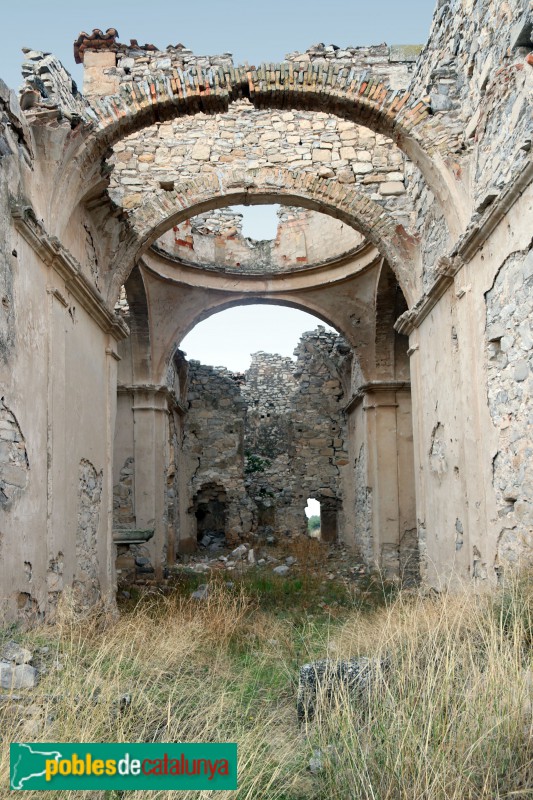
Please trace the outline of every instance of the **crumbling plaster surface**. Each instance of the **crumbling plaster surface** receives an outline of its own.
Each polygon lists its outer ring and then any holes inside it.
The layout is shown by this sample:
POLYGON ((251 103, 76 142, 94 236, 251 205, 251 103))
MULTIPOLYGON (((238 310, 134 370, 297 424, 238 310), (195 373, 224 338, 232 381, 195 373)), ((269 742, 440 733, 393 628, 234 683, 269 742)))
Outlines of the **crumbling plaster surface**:
POLYGON ((278 226, 273 238, 260 241, 246 237, 243 233, 243 219, 241 213, 232 208, 214 209, 177 225, 157 240, 155 246, 182 263, 199 265, 203 268, 254 274, 287 271, 334 261, 363 245, 364 237, 345 223, 322 214, 304 209, 284 206, 277 211, 278 226))
MULTIPOLYGON (((78 563, 75 532, 78 528, 78 473, 80 460, 86 458, 99 467, 101 500, 99 517, 91 517, 90 559, 98 563, 98 579, 102 593, 108 595, 113 587, 109 521, 109 445, 116 393, 115 359, 110 355, 116 342, 103 327, 115 324, 111 316, 104 317, 103 307, 78 276, 74 262, 63 261, 60 246, 51 258, 53 247, 36 218, 20 210, 30 203, 38 204, 43 196, 39 176, 28 167, 40 144, 32 134, 14 96, 0 82, 0 285, 1 289, 0 334, 2 349, 0 356, 0 483, 8 501, 0 503, 0 533, 2 556, 0 563, 0 593, 2 612, 9 619, 36 620, 54 612, 61 591, 72 586, 78 563)), ((83 227, 79 233, 80 242, 87 238, 83 227)))
POLYGON ((29 463, 24 437, 16 418, 2 399, 0 403, 0 506, 8 510, 15 499, 25 490, 28 480, 29 463))
POLYGON ((78 509, 76 539, 76 569, 73 586, 76 598, 80 605, 87 607, 95 605, 101 599, 100 578, 100 566, 98 560, 98 537, 101 512, 102 487, 103 471, 98 472, 90 461, 82 459, 79 466, 78 509))
POLYGON ((411 333, 411 377, 414 408, 414 427, 417 494, 417 514, 427 556, 424 561, 428 581, 438 585, 441 566, 447 564, 447 573, 458 581, 466 575, 481 580, 496 580, 503 560, 531 559, 527 464, 532 445, 527 386, 530 355, 526 330, 530 319, 526 254, 530 251, 533 196, 530 186, 508 212, 505 223, 498 226, 452 280, 452 284, 436 306, 411 333), (436 393, 431 404, 422 402, 429 386, 441 384, 444 375, 449 390, 436 393), (517 509, 510 495, 517 494, 517 509), (501 332, 502 339, 489 342, 501 332), (437 353, 431 345, 439 342, 437 353))

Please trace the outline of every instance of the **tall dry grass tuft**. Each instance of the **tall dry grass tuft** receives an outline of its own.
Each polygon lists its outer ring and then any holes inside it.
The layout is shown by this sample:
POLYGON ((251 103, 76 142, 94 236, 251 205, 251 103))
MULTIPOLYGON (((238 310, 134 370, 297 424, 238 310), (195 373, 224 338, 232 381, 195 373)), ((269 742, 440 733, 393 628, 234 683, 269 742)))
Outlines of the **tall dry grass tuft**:
MULTIPOLYGON (((215 584, 206 601, 197 602, 177 596, 146 599, 117 618, 101 609, 81 619, 65 604, 54 627, 42 627, 23 635, 23 642, 38 655, 43 645, 42 665, 47 668, 37 689, 27 693, 6 693, 0 707, 3 742, 0 761, 0 785, 7 787, 9 741, 238 741, 240 790, 230 795, 241 800, 404 800, 523 800, 533 797, 532 749, 532 666, 531 661, 533 592, 530 580, 522 579, 495 593, 426 597, 403 593, 375 612, 352 610, 340 621, 326 617, 272 614, 242 590, 215 584), (380 656, 383 669, 365 697, 351 695, 339 688, 331 701, 319 701, 315 721, 302 729, 296 722, 295 700, 298 666, 305 661, 328 654, 332 657, 380 656), (322 769, 312 775, 307 767, 314 751, 322 769)), ((77 792, 77 798, 118 800, 120 793, 77 792)), ((167 792, 127 792, 127 798, 164 798, 174 796, 167 792)), ((224 793, 182 793, 181 798, 224 797, 224 793)), ((73 793, 54 792, 49 796, 70 798, 73 793)))
POLYGON ((462 800, 533 797, 533 683, 531 641, 533 614, 533 594, 531 581, 513 582, 499 594, 475 594, 471 591, 430 599, 401 594, 392 605, 373 616, 348 621, 336 638, 337 650, 345 655, 371 654, 380 658, 383 665, 380 679, 372 682, 369 698, 352 698, 340 689, 332 705, 323 701, 311 737, 330 759, 321 780, 329 798, 401 799, 462 800))

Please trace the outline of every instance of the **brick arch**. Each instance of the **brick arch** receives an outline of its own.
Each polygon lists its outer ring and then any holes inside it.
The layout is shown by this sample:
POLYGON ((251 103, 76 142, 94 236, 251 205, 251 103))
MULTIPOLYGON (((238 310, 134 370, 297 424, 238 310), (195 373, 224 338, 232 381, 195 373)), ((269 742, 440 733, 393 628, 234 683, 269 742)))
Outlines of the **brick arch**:
POLYGON ((186 72, 177 70, 174 77, 155 75, 152 81, 124 84, 117 95, 92 99, 88 113, 95 127, 90 140, 86 144, 85 160, 89 163, 102 156, 110 146, 137 130, 163 120, 196 113, 218 113, 227 111, 231 102, 240 98, 248 98, 256 108, 288 108, 327 112, 365 126, 392 139, 420 169, 428 185, 441 205, 452 234, 459 236, 466 221, 466 211, 461 193, 443 160, 458 146, 457 137, 433 116, 427 98, 413 98, 408 91, 397 91, 365 74, 354 76, 351 68, 284 63, 275 65, 263 65, 255 70, 245 67, 204 69, 196 67, 186 72))
POLYGON ((205 211, 238 204, 266 204, 277 203, 308 208, 337 218, 360 231, 388 260, 409 302, 414 299, 419 250, 417 241, 395 222, 386 210, 351 185, 341 184, 333 179, 322 179, 310 173, 303 173, 270 167, 257 170, 241 171, 213 172, 168 191, 160 190, 151 193, 129 214, 130 242, 122 250, 120 262, 113 275, 109 291, 109 300, 114 303, 132 265, 157 238, 174 225, 205 211))

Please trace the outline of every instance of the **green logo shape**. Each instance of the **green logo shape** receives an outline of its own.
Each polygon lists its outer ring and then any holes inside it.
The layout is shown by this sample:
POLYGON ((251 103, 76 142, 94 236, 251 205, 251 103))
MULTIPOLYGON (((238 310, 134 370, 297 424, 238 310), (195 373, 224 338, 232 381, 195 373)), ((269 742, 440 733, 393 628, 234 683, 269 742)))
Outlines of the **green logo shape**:
POLYGON ((138 743, 128 744, 78 743, 11 743, 10 748, 10 790, 99 790, 111 789, 166 790, 237 790, 237 743, 138 743))

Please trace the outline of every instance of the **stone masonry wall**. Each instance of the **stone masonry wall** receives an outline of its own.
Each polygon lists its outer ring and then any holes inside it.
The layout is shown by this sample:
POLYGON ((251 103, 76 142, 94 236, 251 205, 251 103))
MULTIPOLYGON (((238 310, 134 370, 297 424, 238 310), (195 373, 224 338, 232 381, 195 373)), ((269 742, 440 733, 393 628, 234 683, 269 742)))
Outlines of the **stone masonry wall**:
POLYGON ((227 538, 231 541, 250 532, 252 525, 252 513, 246 500, 243 482, 244 458, 244 426, 246 407, 240 393, 239 378, 222 367, 209 367, 191 359, 189 364, 187 404, 188 412, 185 420, 179 469, 185 470, 189 494, 188 511, 194 528, 195 503, 206 489, 216 485, 225 493, 227 506, 227 538))
POLYGON ((192 512, 195 498, 203 487, 217 487, 217 493, 225 492, 228 509, 227 535, 230 540, 253 533, 266 534, 274 532, 290 535, 306 532, 304 509, 310 496, 328 505, 342 521, 342 495, 339 469, 347 463, 345 422, 341 410, 344 394, 343 384, 350 372, 351 350, 341 337, 319 326, 316 330, 303 335, 295 352, 296 360, 260 352, 253 355, 251 367, 244 375, 233 375, 222 368, 205 367, 192 360, 190 368, 188 404, 189 411, 184 423, 183 458, 188 468, 192 512))
POLYGON ((60 109, 60 116, 64 116, 74 122, 86 112, 88 104, 84 96, 80 93, 74 80, 58 59, 51 53, 23 48, 25 59, 22 65, 22 75, 25 82, 22 88, 21 101, 22 107, 26 110, 36 106, 60 109))
POLYGON ((274 166, 313 173, 325 178, 336 177, 341 183, 354 184, 395 215, 399 223, 410 226, 412 209, 404 185, 404 158, 399 148, 386 138, 366 128, 322 112, 256 110, 248 100, 241 100, 232 104, 226 113, 211 115, 201 113, 152 126, 131 134, 114 147, 110 193, 116 203, 126 208, 137 206, 144 194, 161 185, 179 184, 199 174, 228 168, 255 169, 274 166))
MULTIPOLYGON (((149 190, 151 182, 184 180, 207 169, 230 163, 251 169, 281 164, 304 171, 317 171, 323 177, 337 177, 342 183, 356 183, 396 215, 408 227, 410 207, 403 182, 403 154, 392 142, 368 129, 323 113, 256 111, 248 101, 243 100, 233 104, 227 113, 210 116, 201 114, 148 128, 134 134, 115 146, 114 173, 111 186, 113 199, 128 208, 137 203, 135 195, 149 190)), ((406 89, 411 78, 420 46, 390 47, 386 45, 338 48, 332 45, 316 45, 304 53, 290 53, 286 59, 294 63, 336 63, 360 73, 370 71, 394 89, 406 89)), ((132 48, 117 53, 116 64, 104 72, 115 79, 117 92, 120 86, 151 79, 156 75, 173 75, 174 71, 234 65, 230 53, 219 56, 197 56, 179 44, 164 51, 132 48)))
POLYGON ((533 294, 533 249, 526 253, 515 253, 503 264, 490 291, 486 293, 487 311, 488 401, 492 419, 499 432, 499 446, 493 461, 493 477, 501 529, 498 545, 496 568, 507 563, 526 563, 531 561, 533 550, 533 444, 531 433, 533 426, 533 294))
POLYGON ((470 169, 471 190, 474 196, 474 206, 481 210, 490 202, 492 196, 518 174, 528 160, 531 143, 529 100, 533 86, 533 68, 526 58, 533 48, 531 23, 532 5, 530 0, 438 0, 429 39, 418 60, 410 89, 416 94, 428 94, 435 114, 446 119, 446 124, 459 132, 467 153, 474 159, 470 169))
POLYGON ((291 414, 300 384, 295 377, 296 364, 293 359, 274 354, 259 352, 253 354, 251 364, 245 375, 245 381, 242 386, 242 394, 247 404, 247 414, 245 432, 245 472, 246 490, 256 506, 256 529, 259 534, 269 534, 279 530, 288 533, 301 533, 303 521, 303 510, 300 503, 296 502, 294 484, 295 476, 291 468, 295 433, 291 414))

